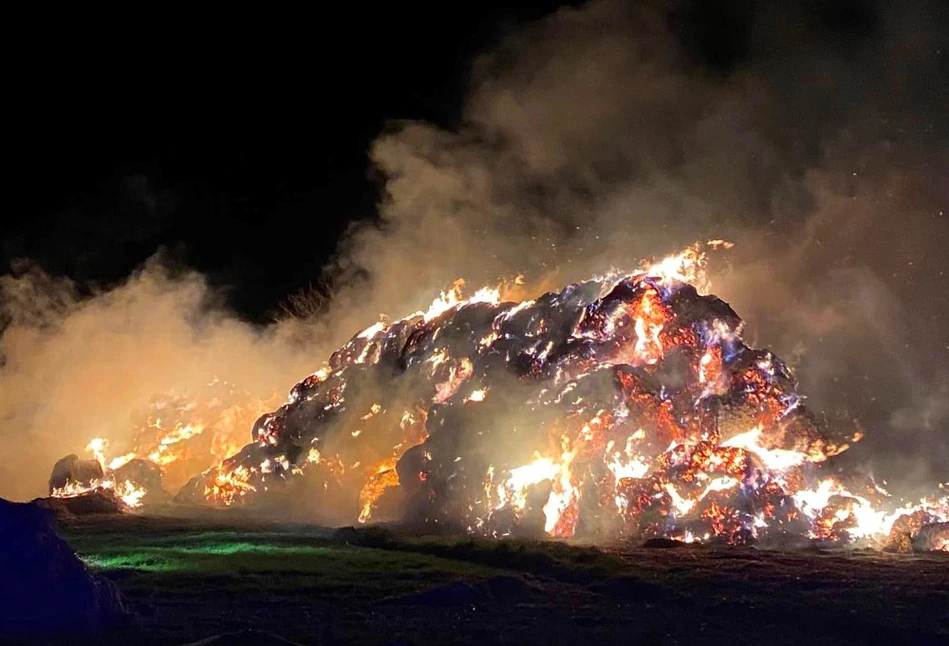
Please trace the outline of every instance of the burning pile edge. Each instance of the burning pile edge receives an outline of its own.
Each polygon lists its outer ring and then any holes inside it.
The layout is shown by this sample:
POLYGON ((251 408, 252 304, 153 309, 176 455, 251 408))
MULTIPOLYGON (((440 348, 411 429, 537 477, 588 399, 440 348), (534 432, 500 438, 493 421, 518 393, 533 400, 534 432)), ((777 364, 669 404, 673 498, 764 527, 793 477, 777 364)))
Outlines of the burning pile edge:
POLYGON ((821 464, 847 449, 848 433, 833 429, 806 408, 790 369, 771 352, 748 347, 741 338, 742 321, 726 302, 704 292, 705 246, 698 245, 634 272, 599 277, 521 302, 504 300, 499 290, 486 289, 462 300, 459 286, 438 298, 430 309, 391 323, 382 321, 353 336, 322 368, 294 386, 285 404, 256 420, 251 443, 186 483, 174 498, 177 504, 258 509, 334 524, 392 520, 489 536, 537 535, 598 541, 659 538, 744 545, 815 540, 890 549, 949 549, 949 496, 886 511, 887 495, 872 482, 821 476, 821 464))

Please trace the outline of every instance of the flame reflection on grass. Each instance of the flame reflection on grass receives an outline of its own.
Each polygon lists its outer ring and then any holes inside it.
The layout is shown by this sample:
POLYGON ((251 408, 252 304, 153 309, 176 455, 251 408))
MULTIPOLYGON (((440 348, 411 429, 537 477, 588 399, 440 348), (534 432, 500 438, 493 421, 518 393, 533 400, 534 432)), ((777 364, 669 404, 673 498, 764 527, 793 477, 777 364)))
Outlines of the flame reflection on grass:
POLYGON ((166 547, 142 547, 135 549, 118 549, 82 554, 81 559, 90 567, 97 570, 134 570, 152 572, 169 572, 206 571, 220 568, 239 569, 258 569, 252 567, 255 560, 259 569, 265 569, 275 561, 290 557, 331 555, 338 550, 325 546, 286 546, 244 542, 217 542, 194 546, 166 547), (246 563, 242 557, 250 557, 252 563, 246 563))

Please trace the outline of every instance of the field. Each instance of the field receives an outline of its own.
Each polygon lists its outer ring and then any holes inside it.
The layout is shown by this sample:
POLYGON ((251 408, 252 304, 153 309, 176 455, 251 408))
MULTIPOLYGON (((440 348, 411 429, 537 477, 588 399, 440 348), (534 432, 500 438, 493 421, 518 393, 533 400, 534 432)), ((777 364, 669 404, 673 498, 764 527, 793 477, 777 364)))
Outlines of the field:
MULTIPOLYGON (((335 531, 317 528, 258 523, 230 518, 182 519, 134 516, 102 516, 62 523, 61 533, 90 567, 116 581, 138 614, 134 625, 93 641, 98 644, 184 644, 222 633, 256 630, 302 644, 605 644, 788 644, 949 643, 949 554, 896 554, 810 550, 783 552, 743 549, 614 547, 601 549, 564 543, 414 536, 373 529, 335 531)), ((262 635, 251 635, 247 643, 266 643, 262 635)))

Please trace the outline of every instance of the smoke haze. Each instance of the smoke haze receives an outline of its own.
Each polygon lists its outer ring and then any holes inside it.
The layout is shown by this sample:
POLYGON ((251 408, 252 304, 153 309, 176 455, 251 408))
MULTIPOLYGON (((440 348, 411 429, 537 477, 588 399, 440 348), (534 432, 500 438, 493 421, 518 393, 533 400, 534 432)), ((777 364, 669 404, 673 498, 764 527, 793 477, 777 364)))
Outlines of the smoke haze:
MULTIPOLYGON (((46 479, 53 462, 69 452, 81 453, 93 436, 105 436, 118 448, 132 436, 131 413, 149 404, 153 396, 170 393, 200 393, 204 385, 216 378, 234 383, 263 399, 284 391, 322 359, 310 356, 296 343, 291 324, 258 331, 228 315, 200 275, 171 269, 161 256, 154 257, 120 287, 85 299, 77 299, 75 286, 68 281, 53 279, 34 266, 20 266, 18 274, 0 277, 1 314, 8 323, 0 341, 0 424, 3 430, 0 436, 0 490, 4 497, 23 498, 46 494, 46 479)), ((244 441, 252 439, 248 427, 244 441)))
POLYGON ((0 462, 0 495, 16 498, 42 494, 49 465, 65 453, 79 451, 91 435, 118 432, 129 411, 157 392, 194 387, 217 375, 266 396, 286 389, 317 367, 333 348, 385 312, 396 317, 415 311, 459 275, 475 285, 518 273, 547 288, 612 268, 634 268, 641 257, 669 253, 697 239, 728 238, 737 244, 713 266, 713 289, 747 321, 746 338, 793 363, 811 407, 835 419, 860 420, 867 438, 845 455, 852 465, 916 488, 949 478, 949 349, 945 284, 949 261, 949 124, 944 115, 949 99, 946 7, 936 3, 854 3, 856 18, 846 24, 816 3, 781 3, 780 7, 746 5, 731 30, 736 52, 728 61, 707 60, 693 45, 695 19, 685 3, 635 5, 608 0, 558 12, 536 23, 513 29, 475 63, 461 121, 451 130, 420 122, 393 123, 373 144, 370 159, 386 180, 379 222, 352 227, 325 273, 336 286, 330 307, 316 319, 255 329, 230 316, 200 276, 151 261, 121 287, 80 300, 73 286, 25 265, 0 280, 5 329, 0 340, 0 454, 18 457, 0 462))

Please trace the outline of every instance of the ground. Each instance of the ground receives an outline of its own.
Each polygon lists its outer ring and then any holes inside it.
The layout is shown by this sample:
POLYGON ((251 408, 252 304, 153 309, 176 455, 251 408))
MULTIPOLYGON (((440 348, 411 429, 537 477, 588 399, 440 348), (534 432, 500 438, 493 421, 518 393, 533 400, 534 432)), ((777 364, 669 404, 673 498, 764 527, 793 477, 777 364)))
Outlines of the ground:
POLYGON ((60 530, 87 565, 116 581, 138 615, 137 624, 89 643, 184 644, 221 633, 249 629, 265 631, 302 644, 575 644, 580 642, 638 644, 790 644, 949 643, 949 554, 899 554, 811 550, 781 552, 739 548, 676 547, 667 549, 624 546, 597 548, 551 541, 494 541, 456 537, 420 537, 373 529, 339 531, 217 518, 188 519, 114 515, 61 521, 60 530))

